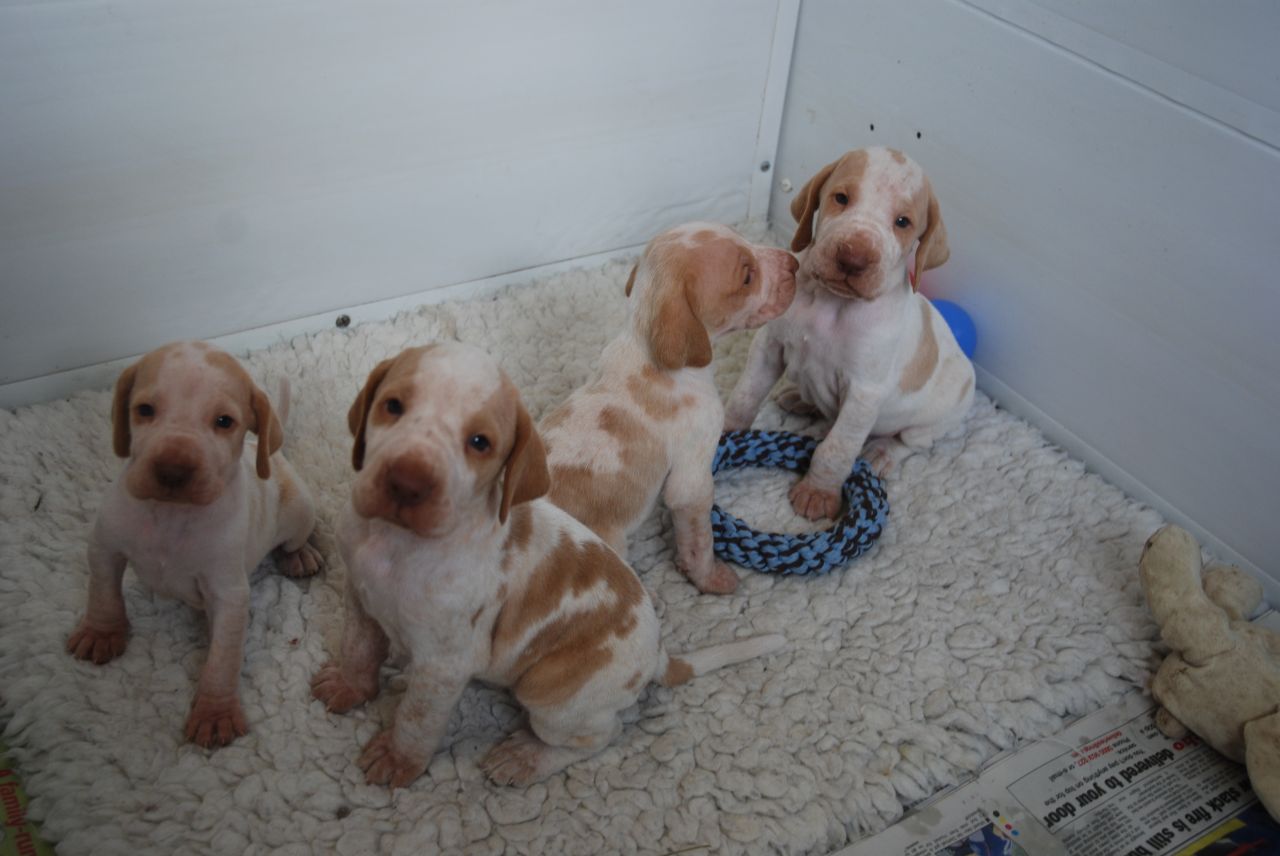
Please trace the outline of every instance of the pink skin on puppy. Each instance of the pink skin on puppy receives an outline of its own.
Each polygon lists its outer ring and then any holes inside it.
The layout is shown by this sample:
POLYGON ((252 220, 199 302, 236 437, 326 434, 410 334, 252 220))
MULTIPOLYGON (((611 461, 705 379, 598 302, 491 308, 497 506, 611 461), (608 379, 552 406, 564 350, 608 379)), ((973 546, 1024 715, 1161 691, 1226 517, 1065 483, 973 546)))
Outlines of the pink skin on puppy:
POLYGON ((755 328, 783 314, 794 296, 796 261, 787 251, 751 244, 726 226, 695 222, 661 233, 648 244, 626 287, 632 305, 627 327, 602 353, 598 374, 542 420, 552 479, 551 500, 581 520, 624 556, 628 537, 650 513, 660 494, 671 513, 675 532, 677 566, 701 592, 731 593, 739 582, 734 570, 713 555, 710 518, 714 490, 710 466, 717 446, 724 413, 711 368, 713 340, 730 332, 755 328))
POLYGON ((124 653, 129 627, 121 586, 127 564, 149 588, 207 612, 211 644, 184 731, 187 739, 207 748, 225 744, 249 730, 237 694, 248 616, 249 574, 274 547, 279 568, 290 577, 314 574, 320 567, 320 555, 306 542, 314 527, 314 508, 305 487, 281 454, 282 428, 269 400, 231 356, 201 341, 170 344, 150 353, 124 371, 117 382, 112 412, 114 450, 129 462, 105 494, 88 549, 90 577, 87 611, 66 644, 70 654, 100 665, 124 653), (257 443, 246 443, 246 433, 258 434, 257 443))
POLYGON ((962 421, 972 401, 975 373, 944 320, 928 300, 916 292, 906 270, 913 251, 915 278, 948 260, 949 250, 939 204, 921 167, 900 152, 885 147, 853 151, 818 171, 793 199, 792 212, 798 223, 792 246, 800 261, 796 298, 786 313, 755 335, 745 368, 726 406, 725 429, 749 428, 771 387, 784 374, 789 384, 778 395, 779 406, 797 413, 817 413, 834 423, 817 450, 808 473, 793 488, 789 497, 796 512, 810 519, 836 516, 840 506, 840 487, 861 452, 883 476, 914 451, 923 450, 962 421))

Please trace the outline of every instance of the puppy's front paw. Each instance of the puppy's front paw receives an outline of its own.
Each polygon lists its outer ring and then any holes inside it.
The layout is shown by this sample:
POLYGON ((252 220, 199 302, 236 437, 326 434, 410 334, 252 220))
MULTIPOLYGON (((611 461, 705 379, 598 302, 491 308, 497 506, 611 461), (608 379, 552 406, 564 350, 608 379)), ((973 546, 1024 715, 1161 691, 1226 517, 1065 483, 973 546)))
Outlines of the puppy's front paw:
POLYGON ((309 542, 303 544, 301 548, 293 552, 285 551, 283 547, 277 548, 275 558, 278 569, 286 576, 295 578, 312 576, 319 572, 323 564, 323 559, 320 553, 309 542))
POLYGON ((346 679, 339 664, 331 661, 323 666, 311 680, 311 690, 314 697, 324 703, 327 711, 342 714, 377 695, 376 673, 372 687, 362 687, 354 685, 346 679))
POLYGON ((824 518, 834 518, 838 515, 841 504, 841 496, 839 491, 831 491, 816 487, 806 479, 802 479, 789 491, 789 498, 796 513, 810 520, 816 520, 824 518))
POLYGON ((186 739, 204 748, 213 748, 229 744, 237 737, 248 733, 247 721, 237 696, 219 697, 198 693, 193 702, 184 730, 186 739))
POLYGON ((492 748, 481 762, 479 768, 496 785, 522 787, 541 780, 549 774, 542 770, 542 762, 550 747, 526 729, 520 729, 492 748))
POLYGON ((96 627, 89 624, 87 619, 82 619, 78 626, 69 636, 66 645, 66 650, 78 659, 90 661, 97 665, 101 665, 123 654, 127 646, 128 622, 105 629, 96 627))
POLYGON ((358 764, 366 774, 366 783, 373 785, 389 785, 392 789, 408 786, 426 770, 429 760, 429 756, 417 753, 407 753, 395 747, 392 728, 380 732, 368 742, 358 760, 358 764))
POLYGON ((817 407, 804 399, 798 389, 794 387, 788 387, 780 392, 775 399, 781 409, 789 413, 801 416, 811 416, 818 413, 817 407))
POLYGON ((739 579, 735 571, 729 566, 723 562, 716 560, 711 566, 710 570, 699 574, 687 573, 688 578, 700 592, 714 594, 732 594, 738 586, 739 579))

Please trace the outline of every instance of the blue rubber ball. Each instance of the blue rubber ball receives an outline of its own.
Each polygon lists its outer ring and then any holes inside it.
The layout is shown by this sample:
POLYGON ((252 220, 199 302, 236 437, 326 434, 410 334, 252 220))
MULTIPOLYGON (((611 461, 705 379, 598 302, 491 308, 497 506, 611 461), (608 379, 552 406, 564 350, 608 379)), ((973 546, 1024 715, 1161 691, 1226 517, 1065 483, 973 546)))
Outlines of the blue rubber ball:
POLYGON ((953 335, 965 356, 972 359, 976 348, 977 340, 977 334, 975 325, 968 313, 958 305, 948 300, 936 299, 931 301, 942 316, 952 331, 953 335))

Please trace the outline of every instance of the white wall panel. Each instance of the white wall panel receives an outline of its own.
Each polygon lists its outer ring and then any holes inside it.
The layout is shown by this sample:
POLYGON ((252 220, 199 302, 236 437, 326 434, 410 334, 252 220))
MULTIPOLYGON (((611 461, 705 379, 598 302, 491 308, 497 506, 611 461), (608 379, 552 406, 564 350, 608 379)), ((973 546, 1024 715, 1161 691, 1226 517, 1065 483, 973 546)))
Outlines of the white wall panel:
POLYGON ((0 5, 0 384, 110 360, 180 337, 209 337, 641 243, 664 226, 695 217, 734 222, 745 220, 762 132, 771 157, 777 129, 760 126, 779 10, 795 2, 767 0, 609 4, 555 0, 548 2, 359 3, 238 0, 71 0, 0 5))
MULTIPOLYGON (((1252 132, 1170 95, 1192 77, 1205 83, 1200 96, 1233 86, 1232 98, 1264 97, 1227 75, 1232 57, 1248 53, 1255 74, 1274 81, 1280 71, 1280 52, 1251 53, 1257 32, 1280 33, 1280 8, 1272 4, 1216 4, 1224 23, 1193 57, 1178 46, 1207 25, 1197 3, 1137 4, 1166 36, 1139 48, 1125 48, 1145 32, 1132 4, 1083 4, 1093 33, 1107 33, 1108 57, 1081 55, 1058 30, 1028 31, 1039 19, 1017 0, 922 0, 851 4, 828 0, 805 0, 799 22, 776 176, 798 187, 813 171, 848 148, 879 143, 897 145, 919 159, 934 181, 951 237, 952 260, 925 279, 932 289, 962 302, 976 318, 981 340, 978 358, 989 390, 1042 422, 1052 435, 1138 495, 1195 528, 1226 556, 1241 557, 1280 580, 1280 452, 1275 426, 1280 424, 1280 240, 1280 154, 1260 137, 1272 104, 1251 103, 1252 132), (1164 67, 1144 63, 1139 55, 1162 54, 1164 67), (1013 10, 1007 21, 988 10, 1013 10), (1139 68, 1141 81, 1123 73, 1139 68)), ((790 194, 775 192, 771 208, 776 225, 789 224, 790 194)))

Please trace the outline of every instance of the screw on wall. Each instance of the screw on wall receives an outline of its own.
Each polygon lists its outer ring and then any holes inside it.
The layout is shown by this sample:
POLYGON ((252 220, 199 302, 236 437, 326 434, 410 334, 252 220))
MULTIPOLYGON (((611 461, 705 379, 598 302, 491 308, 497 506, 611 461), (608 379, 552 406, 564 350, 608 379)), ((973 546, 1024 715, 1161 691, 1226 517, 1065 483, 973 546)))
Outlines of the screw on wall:
POLYGON ((335 320, 335 326, 341 329, 347 328, 351 322, 350 316, 346 314, 341 314, 335 320))
POLYGON ((760 165, 760 172, 767 172, 771 167, 771 162, 765 159, 760 165))

